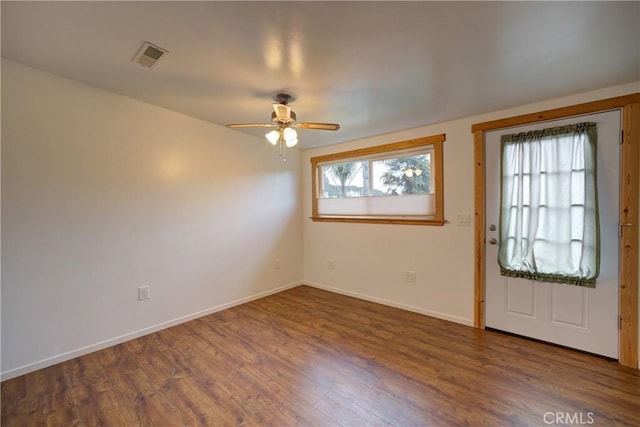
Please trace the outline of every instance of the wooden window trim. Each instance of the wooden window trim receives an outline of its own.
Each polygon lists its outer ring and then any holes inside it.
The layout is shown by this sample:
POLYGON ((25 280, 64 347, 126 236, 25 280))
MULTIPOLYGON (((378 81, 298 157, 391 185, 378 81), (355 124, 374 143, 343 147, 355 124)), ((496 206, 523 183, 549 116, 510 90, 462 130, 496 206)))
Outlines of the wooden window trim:
POLYGON ((484 162, 485 140, 485 132, 510 127, 618 109, 622 110, 622 124, 623 138, 622 143, 620 181, 621 188, 620 211, 620 222, 632 226, 621 227, 619 279, 619 314, 620 318, 619 341, 619 364, 638 369, 638 301, 639 273, 638 266, 639 260, 638 235, 640 183, 640 92, 628 95, 561 108, 471 125, 474 138, 474 199, 475 203, 474 236, 474 326, 481 329, 485 328, 485 196, 486 188, 484 162))
POLYGON ((440 134, 370 147, 313 157, 311 158, 312 210, 311 220, 315 222, 367 223, 373 224, 429 225, 434 226, 442 226, 447 222, 444 217, 443 150, 443 143, 446 139, 446 134, 440 134), (412 219, 361 217, 328 217, 319 215, 317 198, 318 192, 318 174, 319 164, 357 157, 371 156, 398 150, 421 147, 432 145, 434 161, 432 165, 435 182, 435 214, 433 219, 412 219))

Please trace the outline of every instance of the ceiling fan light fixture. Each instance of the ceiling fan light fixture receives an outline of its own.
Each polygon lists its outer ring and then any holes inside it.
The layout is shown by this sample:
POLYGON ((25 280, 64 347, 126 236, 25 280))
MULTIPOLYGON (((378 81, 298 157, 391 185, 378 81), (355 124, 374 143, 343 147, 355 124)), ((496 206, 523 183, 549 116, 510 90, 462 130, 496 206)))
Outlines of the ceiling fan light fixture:
POLYGON ((293 138, 295 139, 285 140, 285 143, 288 148, 294 147, 298 143, 298 139, 297 138, 293 138))
POLYGON ((283 134, 286 142, 290 141, 298 139, 297 138, 297 133, 294 129, 290 127, 286 127, 283 131, 283 134))
POLYGON ((285 141, 286 146, 290 148, 294 146, 298 143, 297 134, 296 130, 290 127, 286 127, 283 131, 283 137, 285 141))
POLYGON ((413 177, 414 176, 420 176, 423 172, 422 170, 416 167, 408 167, 404 172, 405 176, 409 178, 413 177))
POLYGON ((273 145, 275 146, 278 142, 280 138, 280 134, 279 131, 275 130, 272 130, 265 135, 266 139, 273 145))

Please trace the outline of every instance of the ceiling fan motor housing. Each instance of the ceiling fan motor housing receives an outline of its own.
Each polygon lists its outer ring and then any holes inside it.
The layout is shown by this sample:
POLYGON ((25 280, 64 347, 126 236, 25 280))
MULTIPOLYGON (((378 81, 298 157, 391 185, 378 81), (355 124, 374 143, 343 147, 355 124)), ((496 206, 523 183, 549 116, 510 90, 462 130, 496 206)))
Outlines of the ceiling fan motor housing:
POLYGON ((274 123, 288 123, 295 122, 296 120, 296 116, 295 112, 291 111, 289 111, 288 118, 286 119, 282 118, 287 114, 282 114, 280 118, 278 118, 278 113, 277 115, 275 111, 271 113, 271 121, 274 123))
POLYGON ((285 105, 295 101, 295 98, 292 94, 283 92, 281 93, 277 93, 273 95, 273 99, 278 103, 285 105))

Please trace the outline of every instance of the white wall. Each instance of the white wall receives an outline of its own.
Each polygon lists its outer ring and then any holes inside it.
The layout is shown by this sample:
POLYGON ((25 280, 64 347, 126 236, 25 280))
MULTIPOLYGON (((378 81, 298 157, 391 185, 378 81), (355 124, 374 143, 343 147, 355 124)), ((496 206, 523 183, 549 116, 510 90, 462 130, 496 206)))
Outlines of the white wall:
POLYGON ((473 180, 473 137, 471 131, 472 124, 628 94, 640 91, 640 82, 634 83, 496 112, 383 135, 303 152, 304 254, 304 281, 315 286, 400 307, 469 325, 473 325, 474 247, 473 227, 455 226, 456 214, 469 214, 473 222, 474 197, 473 180), (432 135, 445 133, 444 154, 445 218, 451 222, 442 227, 397 225, 328 223, 311 221, 310 157, 432 135), (416 283, 404 283, 405 270, 416 271, 416 283), (335 271, 328 268, 327 259, 335 259, 335 271))
POLYGON ((300 169, 300 151, 288 151, 289 162, 283 163, 272 146, 260 139, 3 60, 2 67, 2 276, 1 339, 2 375, 5 379, 187 319, 298 283, 303 274, 300 169), (137 287, 150 285, 151 299, 138 302, 137 287))

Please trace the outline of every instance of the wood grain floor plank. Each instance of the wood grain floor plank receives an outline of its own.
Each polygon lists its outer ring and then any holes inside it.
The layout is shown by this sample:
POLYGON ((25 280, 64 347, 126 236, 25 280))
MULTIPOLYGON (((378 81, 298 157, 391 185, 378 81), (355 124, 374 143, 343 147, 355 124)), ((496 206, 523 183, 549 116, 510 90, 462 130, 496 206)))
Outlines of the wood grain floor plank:
POLYGON ((313 406, 320 410, 328 416, 332 421, 332 423, 342 426, 356 426, 360 425, 371 426, 394 426, 392 423, 367 409, 351 401, 346 400, 339 394, 332 391, 328 393, 313 406))
POLYGON ((135 421, 135 416, 124 398, 115 387, 108 374, 104 369, 99 359, 99 352, 77 358, 56 366, 66 369, 68 381, 72 391, 74 407, 76 407, 78 420, 81 425, 122 425, 135 421))
POLYGON ((478 330, 457 324, 305 286, 300 286, 1 383, 1 422, 3 426, 261 426, 450 426, 454 425, 513 426, 545 425, 545 413, 560 413, 594 417, 594 426, 640 426, 640 372, 597 357, 496 332, 478 330))

